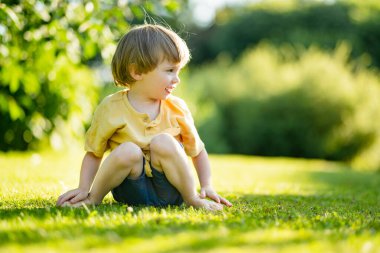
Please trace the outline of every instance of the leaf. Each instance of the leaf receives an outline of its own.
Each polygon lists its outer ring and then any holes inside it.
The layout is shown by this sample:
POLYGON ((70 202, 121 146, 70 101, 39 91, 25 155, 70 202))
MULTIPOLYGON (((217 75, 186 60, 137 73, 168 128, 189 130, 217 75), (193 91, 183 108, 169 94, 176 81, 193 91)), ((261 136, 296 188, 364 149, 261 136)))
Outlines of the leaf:
POLYGON ((23 78, 23 84, 25 92, 29 95, 36 95, 40 90, 40 85, 38 80, 37 75, 30 72, 26 72, 23 78))
POLYGON ((16 14, 12 9, 8 7, 4 4, 0 3, 0 10, 4 11, 10 18, 18 29, 21 30, 22 26, 16 14))
POLYGON ((10 68, 10 79, 9 88, 11 93, 14 93, 19 89, 20 85, 20 76, 21 72, 20 67, 16 66, 13 66, 13 68, 10 68))
POLYGON ((12 97, 11 97, 8 102, 9 109, 9 113, 12 120, 13 121, 14 121, 18 119, 23 119, 25 116, 25 114, 23 110, 12 97))
POLYGON ((8 111, 8 107, 7 98, 4 94, 0 94, 0 111, 5 112, 7 112, 8 111))
POLYGON ((181 4, 177 1, 172 0, 168 0, 164 2, 164 4, 168 11, 173 12, 177 11, 181 6, 180 6, 181 4))
POLYGON ((130 7, 133 14, 137 19, 143 19, 145 15, 145 14, 141 7, 137 6, 132 6, 130 7))

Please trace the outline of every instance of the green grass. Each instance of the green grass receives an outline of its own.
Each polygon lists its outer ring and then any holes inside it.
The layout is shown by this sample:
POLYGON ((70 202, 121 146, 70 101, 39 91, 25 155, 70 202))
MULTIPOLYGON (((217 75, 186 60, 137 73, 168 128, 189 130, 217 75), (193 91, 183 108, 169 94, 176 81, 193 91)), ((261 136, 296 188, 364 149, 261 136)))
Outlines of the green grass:
POLYGON ((234 206, 219 213, 211 213, 186 207, 168 208, 153 208, 133 207, 133 210, 116 203, 108 195, 101 206, 85 209, 55 208, 55 202, 59 194, 77 185, 82 152, 71 152, 30 154, 13 153, 0 155, 0 252, 7 252, 152 252, 333 252, 380 252, 380 173, 352 171, 339 164, 317 160, 307 160, 279 158, 273 159, 238 156, 212 156, 214 187, 224 196, 233 202, 234 206))

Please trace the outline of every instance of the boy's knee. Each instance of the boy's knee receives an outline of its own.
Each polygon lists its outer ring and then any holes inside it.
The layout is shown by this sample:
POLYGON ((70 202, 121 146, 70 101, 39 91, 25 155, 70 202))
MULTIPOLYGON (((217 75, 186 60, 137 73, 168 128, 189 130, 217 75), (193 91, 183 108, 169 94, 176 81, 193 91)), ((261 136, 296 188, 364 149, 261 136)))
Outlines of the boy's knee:
POLYGON ((116 159, 118 163, 125 166, 129 166, 137 163, 142 162, 143 157, 143 153, 141 149, 135 144, 131 142, 125 142, 127 143, 123 143, 117 147, 114 151, 114 154, 116 159))
POLYGON ((153 138, 150 144, 150 150, 152 153, 164 156, 167 155, 173 155, 173 151, 174 152, 178 150, 179 146, 175 138, 169 134, 164 133, 164 134, 157 135, 157 136, 153 138))

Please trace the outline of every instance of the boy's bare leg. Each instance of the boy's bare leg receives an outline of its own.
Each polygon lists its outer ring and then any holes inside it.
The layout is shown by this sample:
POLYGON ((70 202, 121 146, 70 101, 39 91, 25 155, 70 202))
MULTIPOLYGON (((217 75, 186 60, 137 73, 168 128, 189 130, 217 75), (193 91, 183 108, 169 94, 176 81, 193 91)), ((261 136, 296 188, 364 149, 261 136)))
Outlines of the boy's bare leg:
POLYGON ((196 190, 193 174, 191 172, 191 168, 188 162, 186 154, 178 142, 170 134, 160 134, 153 139, 150 145, 151 157, 151 161, 154 168, 164 173, 168 180, 180 193, 186 204, 196 207, 202 207, 209 210, 222 210, 222 205, 215 202, 200 198, 196 190))
POLYGON ((123 180, 127 177, 133 179, 137 179, 141 175, 143 168, 143 154, 140 148, 136 144, 129 142, 120 145, 112 151, 108 157, 104 161, 100 167, 96 175, 91 189, 88 198, 82 202, 77 203, 71 206, 81 206, 83 203, 88 204, 97 204, 101 203, 106 194, 114 188, 122 183, 123 180))

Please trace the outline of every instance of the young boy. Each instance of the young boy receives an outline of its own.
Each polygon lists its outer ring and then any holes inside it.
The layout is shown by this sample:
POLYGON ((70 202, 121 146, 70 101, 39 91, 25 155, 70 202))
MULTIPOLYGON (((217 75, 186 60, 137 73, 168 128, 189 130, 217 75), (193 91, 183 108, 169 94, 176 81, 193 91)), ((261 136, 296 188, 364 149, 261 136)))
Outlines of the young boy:
POLYGON ((81 169, 79 187, 62 194, 57 201, 57 206, 72 206, 77 207, 83 204, 100 204, 110 190, 116 201, 133 205, 151 205, 156 206, 179 205, 184 202, 188 205, 213 210, 221 210, 223 205, 232 206, 230 202, 216 193, 211 184, 211 175, 208 155, 194 125, 193 119, 185 102, 171 94, 180 81, 178 76, 181 69, 189 60, 189 51, 185 42, 174 32, 159 25, 146 25, 134 27, 120 40, 112 61, 112 73, 116 84, 127 88, 105 98, 96 109, 91 126, 86 134, 85 148, 86 152, 81 169), (187 155, 191 157, 201 185, 201 193, 197 193, 190 166, 187 161, 187 155), (112 151, 101 165, 103 155, 108 148, 112 151))

